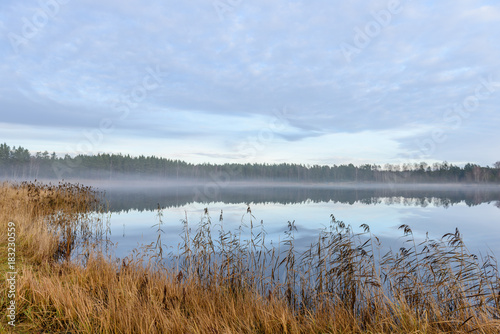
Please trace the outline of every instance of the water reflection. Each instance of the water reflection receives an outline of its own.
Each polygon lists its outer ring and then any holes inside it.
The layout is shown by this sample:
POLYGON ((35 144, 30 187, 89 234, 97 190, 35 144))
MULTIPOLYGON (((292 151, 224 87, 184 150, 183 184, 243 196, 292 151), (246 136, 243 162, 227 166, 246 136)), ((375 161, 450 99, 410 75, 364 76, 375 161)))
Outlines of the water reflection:
POLYGON ((233 187, 216 192, 210 201, 196 201, 200 198, 192 187, 109 188, 105 193, 111 209, 111 241, 117 243, 116 255, 122 257, 141 244, 148 244, 157 240, 156 228, 151 227, 158 223, 157 212, 158 204, 164 208, 164 241, 174 253, 181 239, 182 225, 181 221, 187 219, 191 230, 195 231, 207 207, 214 223, 214 234, 223 223, 225 230, 238 231, 242 225, 262 225, 266 232, 266 241, 275 245, 282 241, 288 221, 295 221, 298 231, 296 241, 299 248, 306 248, 317 239, 319 230, 329 225, 331 214, 353 227, 354 231, 361 232, 360 225, 368 224, 375 235, 380 238, 385 249, 391 247, 397 249, 403 240, 398 226, 405 223, 411 227, 417 240, 422 241, 427 237, 438 238, 458 228, 462 233, 467 246, 475 253, 492 251, 496 254, 500 254, 497 238, 500 233, 500 189, 496 187, 479 187, 469 186, 441 187, 437 186, 389 187, 287 187, 233 187), (247 214, 247 206, 251 207, 252 215, 247 214), (223 211, 223 222, 218 221, 223 211))
POLYGON ((361 203, 367 205, 389 205, 400 204, 410 206, 426 207, 430 205, 435 206, 448 207, 460 203, 464 203, 470 207, 485 203, 493 203, 500 208, 500 186, 441 186, 437 185, 391 186, 381 186, 351 187, 347 186, 327 187, 290 187, 284 186, 262 187, 236 187, 215 189, 208 196, 200 194, 199 188, 193 187, 175 187, 115 188, 104 189, 112 212, 116 212, 133 210, 142 211, 155 210, 159 204, 166 208, 181 207, 194 202, 202 203, 219 202, 230 204, 246 203, 261 204, 267 203, 284 204, 293 204, 304 203, 308 201, 315 203, 326 202, 349 204, 361 203))

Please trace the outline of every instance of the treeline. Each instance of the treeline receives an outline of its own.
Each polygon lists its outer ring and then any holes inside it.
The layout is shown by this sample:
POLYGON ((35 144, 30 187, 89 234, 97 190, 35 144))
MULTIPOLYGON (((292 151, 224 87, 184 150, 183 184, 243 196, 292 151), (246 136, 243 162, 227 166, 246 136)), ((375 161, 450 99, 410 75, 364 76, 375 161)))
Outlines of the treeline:
POLYGON ((496 162, 493 167, 484 167, 470 163, 460 167, 446 162, 430 164, 424 162, 414 163, 375 165, 366 164, 361 166, 347 165, 308 165, 283 163, 279 164, 193 164, 182 161, 152 156, 143 156, 133 157, 129 155, 115 154, 83 155, 58 157, 55 153, 43 152, 31 153, 23 147, 10 147, 5 143, 0 145, 0 177, 20 179, 51 178, 60 179, 83 178, 114 179, 128 178, 132 175, 139 177, 202 180, 211 180, 219 182, 246 180, 266 180, 296 182, 366 182, 389 183, 427 183, 450 182, 485 183, 500 183, 500 162, 496 162))

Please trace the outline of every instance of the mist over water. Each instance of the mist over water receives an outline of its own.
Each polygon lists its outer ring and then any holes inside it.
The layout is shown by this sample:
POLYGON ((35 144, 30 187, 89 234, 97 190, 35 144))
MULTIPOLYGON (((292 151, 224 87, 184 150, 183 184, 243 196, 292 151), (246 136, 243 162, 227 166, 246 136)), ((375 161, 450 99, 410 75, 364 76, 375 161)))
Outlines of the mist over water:
POLYGON ((298 248, 306 248, 317 239, 319 230, 330 225, 331 215, 351 226, 355 232, 361 232, 360 224, 369 224, 372 233, 380 239, 385 251, 399 248, 404 240, 402 231, 397 228, 404 223, 410 226, 416 239, 422 241, 426 238, 439 239, 446 233, 453 232, 458 228, 471 252, 478 254, 494 253, 500 254, 497 238, 500 233, 500 185, 422 184, 357 184, 353 183, 307 184, 256 182, 234 182, 221 185, 184 181, 149 182, 137 180, 127 182, 91 181, 82 182, 91 185, 104 192, 110 211, 110 240, 115 243, 114 252, 117 257, 125 257, 132 249, 157 241, 158 205, 163 210, 162 240, 174 253, 181 241, 182 221, 187 219, 189 228, 195 231, 207 208, 211 219, 215 236, 222 225, 225 230, 238 231, 242 225, 243 236, 248 235, 248 228, 265 229, 267 243, 276 245, 283 240, 288 221, 294 221, 297 227, 296 242, 298 248))
MULTIPOLYGON (((202 203, 222 202, 227 204, 248 203, 267 203, 296 204, 308 201, 315 202, 332 201, 336 203, 390 204, 399 203, 424 207, 432 204, 445 207, 463 202, 469 206, 478 205, 482 203, 493 203, 500 206, 500 184, 452 184, 448 183, 438 184, 359 183, 351 182, 323 183, 255 181, 247 181, 217 182, 213 180, 202 181, 172 179, 158 180, 130 176, 128 180, 117 181, 97 179, 93 180, 83 179, 73 179, 65 181, 91 186, 104 193, 111 212, 116 212, 134 210, 142 211, 147 210, 156 210, 159 204, 164 208, 174 208, 197 202, 202 203)), ((40 180, 47 183, 58 181, 40 180)))

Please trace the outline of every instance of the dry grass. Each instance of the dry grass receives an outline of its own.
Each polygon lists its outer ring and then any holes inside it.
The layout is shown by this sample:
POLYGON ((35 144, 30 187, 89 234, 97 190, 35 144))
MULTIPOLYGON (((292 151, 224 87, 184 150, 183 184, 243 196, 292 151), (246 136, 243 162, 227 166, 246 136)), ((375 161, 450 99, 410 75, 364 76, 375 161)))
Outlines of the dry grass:
MULTIPOLYGON (((494 258, 478 259, 467 251, 458 232, 446 235, 444 239, 416 244, 408 226, 400 227, 409 240, 407 247, 378 257, 379 241, 370 233, 367 225, 363 234, 355 234, 350 227, 332 217, 331 226, 319 234, 318 241, 305 252, 295 249, 295 224, 291 221, 283 243, 276 247, 267 248, 263 225, 254 226, 250 209, 247 214, 249 224, 236 232, 224 230, 222 218, 214 225, 207 211, 194 232, 184 221, 183 241, 176 253, 166 253, 161 242, 162 212, 159 207, 158 239, 156 243, 132 254, 119 263, 107 258, 101 250, 106 238, 104 225, 91 212, 101 209, 99 195, 87 187, 64 184, 53 186, 26 183, 15 185, 5 183, 0 188, 0 222, 16 222, 18 268, 17 291, 17 332, 122 333, 439 333, 500 333, 500 280, 494 258)), ((1 223, 2 265, 6 262, 5 249, 6 223, 1 223)), ((7 297, 3 281, 0 305, 6 309, 7 297)), ((10 330, 5 318, 1 320, 2 331, 10 330)))

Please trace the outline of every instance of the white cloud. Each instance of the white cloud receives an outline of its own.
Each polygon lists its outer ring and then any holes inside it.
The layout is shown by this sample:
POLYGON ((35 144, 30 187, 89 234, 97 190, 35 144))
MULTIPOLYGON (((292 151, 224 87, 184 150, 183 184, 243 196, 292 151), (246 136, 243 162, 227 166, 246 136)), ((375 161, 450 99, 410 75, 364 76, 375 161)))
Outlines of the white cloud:
MULTIPOLYGON (((48 150, 57 145, 41 133, 49 127, 56 138, 66 138, 62 129, 95 129, 103 117, 117 118, 116 105, 145 79, 146 68, 160 66, 167 72, 160 86, 130 110, 130 117, 115 122, 116 132, 107 136, 114 145, 98 147, 97 151, 111 149, 139 155, 143 146, 119 146, 124 139, 149 144, 153 150, 162 143, 184 142, 201 147, 210 155, 197 155, 198 150, 182 145, 173 153, 197 160, 237 156, 229 142, 241 142, 259 133, 277 108, 291 107, 287 128, 276 135, 278 148, 270 147, 271 153, 261 155, 269 162, 285 160, 328 162, 329 158, 348 161, 393 160, 403 152, 416 150, 414 142, 428 135, 429 129, 441 127, 444 111, 451 105, 462 102, 476 87, 481 77, 491 73, 500 82, 499 64, 500 50, 496 34, 500 27, 500 5, 485 1, 405 2, 401 12, 347 64, 338 47, 342 43, 352 43, 356 27, 363 27, 374 19, 371 12, 386 9, 387 1, 353 1, 336 4, 328 1, 311 2, 286 0, 242 2, 220 20, 210 1, 145 3, 138 1, 97 0, 69 1, 14 53, 9 41, 9 33, 23 34, 23 18, 30 20, 41 7, 35 3, 25 4, 11 0, 5 2, 0 19, 0 32, 4 42, 0 46, 0 121, 15 129, 32 126, 41 137, 23 141, 28 148, 46 143, 48 150), (343 142, 346 146, 330 146, 331 142, 343 142)), ((500 91, 482 102, 480 110, 461 124, 460 135, 451 131, 445 152, 437 150, 429 159, 461 159, 464 147, 475 152, 469 156, 480 163, 489 163, 493 154, 491 150, 462 144, 484 129, 499 126, 497 108, 500 97, 500 91)), ((19 145, 19 136, 3 131, 0 140, 19 145)))

